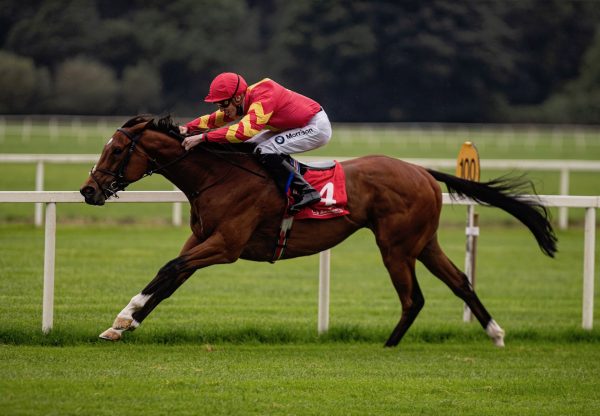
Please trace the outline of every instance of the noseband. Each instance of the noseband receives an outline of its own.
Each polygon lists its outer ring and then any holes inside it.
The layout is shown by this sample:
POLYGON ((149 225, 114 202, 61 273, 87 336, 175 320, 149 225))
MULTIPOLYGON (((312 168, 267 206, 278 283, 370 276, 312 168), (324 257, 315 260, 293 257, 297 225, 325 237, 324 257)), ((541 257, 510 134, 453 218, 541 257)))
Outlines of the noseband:
MULTIPOLYGON (((92 169, 90 175, 96 184, 102 191, 106 199, 113 197, 119 198, 116 193, 123 190, 134 181, 129 181, 125 179, 126 169, 130 161, 132 155, 142 136, 143 130, 135 134, 129 132, 122 128, 116 129, 127 137, 131 143, 123 159, 119 165, 116 171, 111 171, 106 169, 98 168, 92 169), (96 171, 113 177, 115 179, 106 187, 102 186, 93 173, 96 171)), ((187 156, 190 153, 187 151, 173 160, 161 166, 146 171, 142 177, 149 176, 156 172, 164 169, 178 162, 187 156)), ((157 165, 156 159, 152 158, 145 152, 140 149, 138 149, 152 164, 157 165)))
POLYGON ((105 169, 94 167, 90 173, 91 177, 97 185, 102 191, 106 199, 107 199, 113 196, 118 198, 117 192, 123 190, 131 183, 125 179, 125 172, 128 164, 141 136, 141 132, 134 135, 121 128, 116 129, 127 137, 131 142, 129 147, 125 156, 119 165, 116 172, 105 169), (106 187, 102 186, 94 174, 96 171, 113 177, 115 179, 106 187))

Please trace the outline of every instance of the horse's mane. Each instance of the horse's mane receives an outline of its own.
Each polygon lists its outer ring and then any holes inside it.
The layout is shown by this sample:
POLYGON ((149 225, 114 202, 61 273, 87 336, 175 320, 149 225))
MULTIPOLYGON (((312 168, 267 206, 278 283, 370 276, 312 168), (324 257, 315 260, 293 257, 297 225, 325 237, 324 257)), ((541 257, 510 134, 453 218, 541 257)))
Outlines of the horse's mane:
MULTIPOLYGON (((172 138, 181 142, 186 137, 179 133, 179 126, 175 123, 170 114, 167 115, 162 117, 159 117, 155 122, 156 118, 150 115, 139 115, 132 118, 125 123, 122 127, 126 128, 134 126, 141 123, 148 123, 145 128, 163 133, 172 138)), ((203 143, 201 147, 207 147, 214 151, 240 153, 253 153, 256 146, 255 144, 247 143, 232 144, 210 143, 203 143)))

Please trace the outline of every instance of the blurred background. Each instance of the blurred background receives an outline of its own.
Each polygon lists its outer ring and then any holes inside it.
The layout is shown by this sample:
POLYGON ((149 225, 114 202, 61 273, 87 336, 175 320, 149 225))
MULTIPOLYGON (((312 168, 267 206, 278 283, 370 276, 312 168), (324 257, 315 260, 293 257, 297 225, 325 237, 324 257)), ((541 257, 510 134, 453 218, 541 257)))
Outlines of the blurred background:
MULTIPOLYGON (((453 173, 457 152, 466 139, 476 143, 482 159, 482 181, 508 173, 529 173, 541 194, 600 195, 600 1, 552 0, 489 1, 479 0, 378 1, 320 0, 285 1, 281 0, 129 0, 0 0, 0 190, 77 190, 113 131, 138 113, 171 114, 179 123, 215 110, 203 101, 213 76, 224 71, 240 72, 250 84, 267 77, 321 102, 333 122, 334 136, 328 145, 298 157, 338 159, 376 153, 396 157, 453 173)), ((102 210, 67 204, 58 211, 63 221, 105 221, 108 215, 128 220, 170 221, 171 209, 168 205, 116 206, 102 210)), ((31 223, 33 206, 0 204, 0 223, 31 223)), ((166 190, 174 187, 157 174, 128 188, 135 190, 166 190)), ((568 220, 580 223, 585 211, 571 209, 568 220)), ((464 224, 462 210, 456 210, 456 223, 464 224)), ((35 223, 41 224, 41 208, 38 204, 35 223)), ((568 223, 565 209, 559 222, 568 223)))
POLYGON ((0 5, 0 114, 130 115, 148 112, 192 116, 213 109, 202 102, 212 78, 223 70, 242 73, 250 84, 266 76, 321 102, 334 122, 598 123, 600 119, 600 1, 550 0, 487 1, 461 0, 395 1, 306 0, 293 2, 281 0, 160 0, 1 0, 0 5))

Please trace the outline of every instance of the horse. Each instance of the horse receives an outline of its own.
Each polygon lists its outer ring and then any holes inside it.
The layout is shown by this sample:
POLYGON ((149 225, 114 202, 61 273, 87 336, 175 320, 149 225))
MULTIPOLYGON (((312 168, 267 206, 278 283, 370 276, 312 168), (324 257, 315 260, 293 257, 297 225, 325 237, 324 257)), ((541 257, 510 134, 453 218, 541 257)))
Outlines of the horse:
MULTIPOLYGON (((262 262, 271 261, 286 203, 284 196, 257 160, 249 143, 230 145, 203 143, 186 152, 181 146, 182 136, 169 115, 156 120, 148 116, 135 116, 114 132, 80 190, 87 204, 101 205, 134 182, 154 173, 163 175, 186 195, 191 209, 190 222, 191 234, 176 258, 166 263, 140 292, 134 296, 100 338, 116 341, 122 338, 124 332, 136 329, 163 300, 169 297, 197 270, 211 265, 230 263, 243 259, 262 262)), ((453 293, 465 302, 495 345, 504 346, 504 332, 483 305, 466 276, 443 252, 437 237, 442 201, 440 182, 445 183, 451 195, 470 198, 482 204, 502 209, 522 222, 531 232, 545 255, 553 257, 557 249, 557 240, 546 209, 538 200, 532 183, 522 177, 502 177, 486 182, 475 182, 382 155, 371 155, 342 162, 346 180, 348 215, 324 220, 295 220, 283 259, 311 255, 333 247, 361 228, 368 228, 374 233, 377 245, 401 304, 400 318, 384 346, 397 346, 424 306, 424 299, 415 274, 416 261, 423 263, 429 271, 447 285, 453 293), (533 197, 523 197, 527 190, 533 197)))

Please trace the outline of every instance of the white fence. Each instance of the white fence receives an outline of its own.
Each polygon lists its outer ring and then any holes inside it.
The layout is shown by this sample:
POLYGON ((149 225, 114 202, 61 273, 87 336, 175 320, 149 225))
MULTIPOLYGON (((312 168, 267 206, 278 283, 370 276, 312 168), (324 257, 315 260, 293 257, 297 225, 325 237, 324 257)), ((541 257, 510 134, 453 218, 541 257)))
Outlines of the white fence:
MULTIPOLYGON (((99 155, 85 154, 0 154, 0 163, 12 163, 23 164, 36 163, 35 184, 35 191, 43 191, 45 180, 45 164, 78 164, 89 163, 91 171, 91 165, 97 162, 99 155)), ((173 225, 178 226, 182 225, 182 217, 181 202, 173 202, 172 221, 173 225)), ((35 203, 34 224, 39 227, 43 222, 42 220, 43 216, 42 203, 35 203)))
MULTIPOLYGON (((423 149, 429 149, 444 146, 449 150, 454 151, 459 143, 476 137, 481 150, 488 147, 507 149, 517 146, 534 149, 540 145, 546 145, 558 151, 574 147, 579 150, 591 149, 600 146, 600 127, 593 125, 502 124, 458 123, 417 123, 411 122, 393 123, 376 123, 355 122, 351 123, 333 123, 336 139, 342 146, 351 146, 358 142, 372 148, 387 143, 393 143, 400 147, 417 147, 423 149)), ((107 137, 114 132, 114 126, 121 126, 131 116, 80 116, 74 115, 58 116, 30 115, 22 116, 0 115, 0 143, 15 139, 25 143, 32 142, 36 137, 45 136, 53 143, 58 143, 61 137, 68 136, 74 137, 80 143, 100 137, 107 137)), ((196 116, 176 117, 176 122, 183 123, 196 116)))
MULTIPOLYGON (((487 169, 496 169, 500 170, 517 169, 532 171, 560 171, 560 178, 559 195, 569 195, 570 171, 583 171, 600 172, 600 161, 568 160, 513 160, 491 159, 482 161, 482 168, 487 169)), ((72 163, 95 163, 98 159, 99 155, 73 154, 0 154, 0 163, 36 163, 35 191, 44 191, 44 164, 49 163, 53 164, 72 163)), ((454 169, 457 161, 453 159, 414 159, 408 158, 403 160, 415 164, 431 168, 442 169, 454 169)), ((559 228, 565 230, 568 226, 568 207, 559 207, 559 228)), ((173 224, 179 226, 182 218, 180 202, 176 202, 173 206, 173 224)), ((302 161, 330 160, 334 159, 339 161, 351 159, 347 157, 312 157, 298 157, 302 161)), ((42 204, 38 203, 35 208, 34 221, 37 226, 42 226, 42 204)))
MULTIPOLYGON (((77 192, 39 192, 23 191, 7 192, 0 192, 0 203, 46 203, 43 306, 42 331, 47 334, 53 327, 53 319, 55 258, 56 214, 56 203, 82 203, 82 196, 77 192)), ((596 223, 596 209, 600 207, 600 196, 540 196, 543 204, 548 206, 582 208, 586 209, 584 230, 583 289, 582 326, 585 329, 592 329, 593 323, 594 297, 595 237, 596 223)), ((320 333, 328 330, 329 310, 329 261, 330 251, 321 253, 319 285, 319 298, 318 329, 320 333)), ((129 191, 121 193, 120 199, 109 201, 113 203, 150 202, 175 203, 187 202, 185 195, 178 191, 129 191)), ((454 200, 444 193, 443 200, 444 204, 474 205, 473 201, 466 199, 454 200)))

